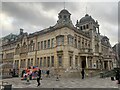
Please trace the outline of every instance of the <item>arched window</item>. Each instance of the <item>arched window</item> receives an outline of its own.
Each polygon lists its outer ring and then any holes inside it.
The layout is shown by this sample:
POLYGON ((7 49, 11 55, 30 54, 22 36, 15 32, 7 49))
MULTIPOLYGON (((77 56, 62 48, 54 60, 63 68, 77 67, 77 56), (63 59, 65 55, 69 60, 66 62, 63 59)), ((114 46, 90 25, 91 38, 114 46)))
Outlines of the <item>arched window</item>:
POLYGON ((88 30, 89 27, 87 23, 86 27, 88 30))
POLYGON ((68 18, 66 17, 68 16, 64 15, 64 19, 68 18))
POLYGON ((80 29, 83 30, 82 26, 81 25, 80 29))
POLYGON ((84 24, 83 28, 86 29, 84 24))

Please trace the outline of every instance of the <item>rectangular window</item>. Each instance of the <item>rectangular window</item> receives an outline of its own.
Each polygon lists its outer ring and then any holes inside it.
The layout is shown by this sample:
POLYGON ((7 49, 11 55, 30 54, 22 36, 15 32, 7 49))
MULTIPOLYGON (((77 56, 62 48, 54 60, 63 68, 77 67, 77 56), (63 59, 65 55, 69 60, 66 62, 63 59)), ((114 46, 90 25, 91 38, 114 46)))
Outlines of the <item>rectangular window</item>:
POLYGON ((25 60, 26 59, 22 60, 21 61, 21 68, 25 68, 25 63, 26 65, 25 60))
POLYGON ((58 36, 57 39, 57 45, 64 45, 64 36, 58 36))
POLYGON ((77 68, 78 64, 78 56, 75 56, 75 65, 77 68))
POLYGON ((92 68, 92 60, 90 60, 90 64, 89 67, 92 68))
POLYGON ((34 42, 31 46, 31 48, 32 50, 30 51, 34 51, 35 49, 35 44, 34 42))
POLYGON ((50 38, 48 41, 48 48, 50 48, 50 38))
POLYGON ((62 56, 58 56, 58 66, 62 66, 62 56))
POLYGON ((82 38, 82 49, 84 46, 84 38, 82 38))
POLYGON ((44 42, 44 49, 46 49, 46 39, 44 42))
POLYGON ((40 50, 40 42, 38 42, 38 50, 40 50))
POLYGON ((30 66, 30 59, 28 59, 28 69, 30 66))
POLYGON ((40 67, 42 67, 42 56, 40 59, 40 67))
POLYGON ((75 37, 75 48, 77 48, 77 39, 75 37))
POLYGON ((50 57, 47 57, 47 66, 50 67, 50 57))
POLYGON ((69 63, 70 66, 72 66, 72 56, 70 56, 69 63))
POLYGON ((44 57, 44 67, 46 67, 46 57, 44 57))
POLYGON ((24 58, 23 63, 23 68, 27 67, 26 66, 26 60, 24 58))
POLYGON ((19 60, 15 60, 15 68, 18 68, 19 66, 19 60))
POLYGON ((80 41, 78 41, 78 47, 80 50, 80 41))
POLYGON ((21 60, 20 64, 20 68, 23 68, 23 60, 21 60))
POLYGON ((88 43, 88 48, 90 48, 90 40, 88 43))
POLYGON ((31 66, 33 66, 33 58, 31 58, 31 66))
POLYGON ((54 56, 51 56, 51 66, 54 67, 54 56))
POLYGON ((73 44, 73 38, 68 36, 68 44, 72 46, 73 44))
POLYGON ((37 58, 36 62, 36 66, 39 66, 39 58, 37 58))
POLYGON ((41 49, 43 49, 43 41, 41 41, 41 49))
POLYGON ((52 38, 51 42, 51 46, 53 49, 54 45, 54 38, 52 38))

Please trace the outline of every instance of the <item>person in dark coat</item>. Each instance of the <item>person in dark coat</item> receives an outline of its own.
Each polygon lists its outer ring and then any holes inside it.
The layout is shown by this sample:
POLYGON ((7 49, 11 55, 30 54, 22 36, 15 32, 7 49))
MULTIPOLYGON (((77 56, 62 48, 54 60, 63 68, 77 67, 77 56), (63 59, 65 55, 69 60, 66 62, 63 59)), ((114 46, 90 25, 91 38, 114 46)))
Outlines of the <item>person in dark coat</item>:
POLYGON ((41 70, 39 69, 37 73, 37 83, 38 83, 37 87, 40 86, 40 82, 41 76, 41 70))
POLYGON ((84 69, 83 68, 81 72, 82 76, 82 79, 84 79, 85 73, 84 69))

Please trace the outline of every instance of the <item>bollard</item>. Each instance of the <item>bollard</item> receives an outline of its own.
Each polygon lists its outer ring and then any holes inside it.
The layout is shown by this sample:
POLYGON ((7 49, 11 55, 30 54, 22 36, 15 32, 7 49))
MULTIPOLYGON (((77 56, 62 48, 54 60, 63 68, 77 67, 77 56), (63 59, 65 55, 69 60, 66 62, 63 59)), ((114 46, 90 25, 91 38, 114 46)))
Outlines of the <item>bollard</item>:
POLYGON ((12 84, 8 84, 10 85, 4 85, 4 90, 12 90, 12 84))
POLYGON ((27 83, 25 84, 30 84, 29 80, 30 82, 29 74, 27 77, 27 83))
POLYGON ((103 72, 100 72, 100 78, 103 78, 103 72))
POLYGON ((29 77, 27 77, 27 82, 29 82, 29 77))
POLYGON ((59 75, 57 75, 56 80, 57 81, 61 81, 59 79, 59 75))
POLYGON ((12 90, 12 84, 8 84, 8 82, 3 82, 2 80, 2 90, 12 90))

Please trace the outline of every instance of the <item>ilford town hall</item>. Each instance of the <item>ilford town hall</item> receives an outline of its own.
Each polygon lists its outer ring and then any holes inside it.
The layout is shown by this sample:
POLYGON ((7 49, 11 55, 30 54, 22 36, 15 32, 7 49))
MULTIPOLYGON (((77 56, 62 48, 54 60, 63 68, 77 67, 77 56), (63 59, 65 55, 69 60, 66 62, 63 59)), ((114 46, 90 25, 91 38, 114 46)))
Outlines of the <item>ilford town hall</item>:
POLYGON ((99 24, 97 20, 93 19, 89 14, 87 14, 80 19, 76 20, 76 24, 74 26, 71 19, 71 14, 68 10, 64 9, 58 13, 58 20, 57 20, 55 25, 49 27, 39 31, 29 34, 26 32, 24 32, 24 29, 20 28, 20 31, 18 35, 12 33, 6 36, 1 38, 2 42, 1 46, 0 47, 0 56, 2 60, 1 63, 5 64, 2 70, 3 74, 5 75, 9 75, 9 71, 13 69, 17 69, 19 74, 20 74, 23 69, 28 68, 31 66, 37 66, 41 69, 44 70, 48 70, 49 68, 51 75, 55 75, 57 73, 63 77, 76 77, 80 76, 81 69, 83 68, 87 74, 88 76, 92 74, 94 74, 101 71, 102 70, 109 70, 113 69, 116 64, 116 60, 115 55, 113 51, 108 37, 100 33, 99 24))

